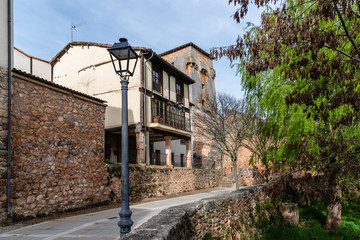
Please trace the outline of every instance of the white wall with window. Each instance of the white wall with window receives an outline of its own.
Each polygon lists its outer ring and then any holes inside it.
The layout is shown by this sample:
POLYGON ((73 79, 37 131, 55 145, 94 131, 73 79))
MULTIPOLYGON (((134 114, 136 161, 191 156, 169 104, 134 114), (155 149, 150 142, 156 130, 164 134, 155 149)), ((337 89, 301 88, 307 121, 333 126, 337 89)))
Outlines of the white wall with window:
MULTIPOLYGON (((185 141, 183 140, 172 140, 171 142, 172 156, 173 161, 172 162, 173 166, 178 167, 185 167, 186 165, 186 148, 185 141)), ((160 157, 160 163, 162 164, 155 164, 158 165, 165 165, 166 160, 165 149, 165 143, 166 142, 163 141, 159 142, 154 142, 154 150, 153 154, 158 155, 156 154, 160 154, 159 159, 160 157)), ((154 160, 155 158, 159 156, 154 156, 154 160)))

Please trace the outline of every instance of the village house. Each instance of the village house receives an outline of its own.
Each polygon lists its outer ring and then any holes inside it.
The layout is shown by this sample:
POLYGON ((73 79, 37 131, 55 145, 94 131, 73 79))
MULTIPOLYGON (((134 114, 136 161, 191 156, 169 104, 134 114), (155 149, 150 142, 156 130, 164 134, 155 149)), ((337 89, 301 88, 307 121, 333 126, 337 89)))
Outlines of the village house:
MULTIPOLYGON (((222 168, 221 159, 210 146, 206 139, 202 139, 198 134, 192 134, 197 131, 192 126, 192 121, 198 121, 191 118, 192 106, 197 110, 201 110, 203 104, 210 98, 215 98, 215 72, 211 56, 205 51, 193 43, 187 43, 158 55, 150 49, 139 47, 135 49, 141 57, 133 76, 129 81, 129 123, 130 163, 145 163, 149 165, 189 166, 209 168, 222 168), (196 156, 192 164, 192 156, 196 156), (146 72, 144 67, 146 62, 146 72)), ((109 55, 107 49, 112 45, 87 42, 69 42, 49 63, 35 57, 30 56, 15 47, 15 61, 17 68, 29 73, 33 73, 51 81, 70 88, 105 100, 107 104, 105 123, 106 133, 105 158, 115 162, 120 162, 121 106, 121 98, 119 78, 113 71, 109 55)))
MULTIPOLYGON (((214 100, 216 97, 215 81, 216 73, 213 67, 213 58, 205 51, 193 43, 191 42, 159 54, 159 55, 177 68, 192 78, 196 82, 190 87, 191 92, 190 97, 191 102, 194 103, 194 107, 191 111, 202 111, 202 107, 209 100, 214 100)), ((208 139, 204 139, 195 125, 193 128, 193 164, 195 168, 220 169, 223 165, 222 160, 217 151, 213 148, 211 143, 208 139)), ((192 121, 194 122, 202 120, 193 116, 192 121)))
MULTIPOLYGON (((56 212, 85 207, 103 202, 120 200, 121 182, 117 175, 109 173, 109 167, 114 166, 103 160, 120 163, 121 109, 120 78, 115 74, 107 49, 112 45, 86 42, 69 42, 50 62, 30 55, 13 46, 12 22, 1 17, 0 32, 0 53, 0 63, 0 221, 12 216, 31 217, 48 215, 56 212)), ((134 48, 140 57, 134 75, 129 82, 129 161, 140 165, 132 166, 130 180, 131 197, 135 200, 220 186, 222 171, 214 170, 223 166, 220 158, 214 154, 209 142, 197 135, 192 123, 202 119, 192 119, 192 110, 201 111, 202 106, 211 98, 215 98, 215 73, 210 55, 193 43, 188 43, 160 54, 142 46, 134 48), (171 168, 153 168, 145 165, 164 165, 171 168)), ((0 16, 7 16, 8 5, 4 0, 0 5, 0 16)))
MULTIPOLYGON (((163 165, 183 167, 191 167, 192 152, 191 145, 191 117, 190 87, 195 81, 151 50, 146 48, 134 48, 140 56, 140 62, 136 67, 134 76, 129 79, 129 90, 128 94, 129 100, 129 157, 130 163, 145 163, 149 165, 163 165)), ((53 82, 92 96, 105 100, 108 105, 106 109, 105 124, 106 133, 105 138, 105 158, 115 162, 121 162, 120 144, 121 128, 121 94, 119 78, 115 73, 107 49, 112 45, 87 42, 70 42, 51 60, 47 66, 37 65, 43 68, 43 76, 53 82)), ((34 72, 34 66, 39 60, 15 49, 15 61, 20 63, 18 68, 27 72, 34 72)))
MULTIPOLYGON (((197 168, 208 168, 224 169, 224 173, 233 172, 232 163, 212 148, 208 139, 204 139, 191 122, 202 121, 191 116, 192 111, 201 111, 203 106, 208 100, 216 98, 215 83, 215 72, 210 54, 191 42, 161 53, 157 54, 150 49, 139 47, 135 48, 141 57, 129 85, 129 123, 130 163, 145 163, 149 165, 190 166, 197 168), (144 68, 146 62, 146 73, 144 68)), ((119 81, 119 77, 114 73, 107 49, 112 45, 87 42, 70 42, 49 62, 29 55, 14 47, 15 67, 23 71, 95 97, 105 100, 107 104, 105 123, 106 134, 105 149, 105 158, 115 162, 120 162, 121 107, 121 93, 119 81)), ((239 152, 238 168, 250 168, 249 162, 251 151, 241 148, 239 152)))

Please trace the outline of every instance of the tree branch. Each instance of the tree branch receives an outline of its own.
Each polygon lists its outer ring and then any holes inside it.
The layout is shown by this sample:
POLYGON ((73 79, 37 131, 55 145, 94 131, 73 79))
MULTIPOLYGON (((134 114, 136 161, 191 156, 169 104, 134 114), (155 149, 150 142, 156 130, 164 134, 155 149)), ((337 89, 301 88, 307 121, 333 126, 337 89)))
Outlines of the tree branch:
POLYGON ((334 50, 346 56, 351 59, 356 61, 360 63, 360 58, 358 58, 354 57, 347 53, 339 49, 335 49, 331 47, 328 45, 324 45, 324 47, 326 47, 330 49, 334 50))
POLYGON ((337 1, 335 0, 333 1, 335 9, 337 13, 342 24, 346 34, 349 39, 354 47, 356 51, 360 58, 360 51, 358 47, 352 37, 348 30, 348 29, 343 18, 339 9, 338 10, 337 1))
POLYGON ((360 15, 356 12, 353 10, 352 11, 356 17, 357 16, 359 19, 360 17, 360 15))

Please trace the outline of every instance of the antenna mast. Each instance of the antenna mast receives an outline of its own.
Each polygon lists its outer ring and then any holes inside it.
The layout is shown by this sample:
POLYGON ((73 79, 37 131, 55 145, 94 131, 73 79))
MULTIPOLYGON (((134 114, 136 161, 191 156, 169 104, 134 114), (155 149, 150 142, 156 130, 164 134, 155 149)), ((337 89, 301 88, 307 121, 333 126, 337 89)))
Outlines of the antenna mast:
POLYGON ((84 23, 76 24, 76 26, 73 22, 71 25, 71 42, 73 42, 73 30, 77 31, 76 30, 76 28, 82 26, 86 24, 86 22, 82 22, 84 23))

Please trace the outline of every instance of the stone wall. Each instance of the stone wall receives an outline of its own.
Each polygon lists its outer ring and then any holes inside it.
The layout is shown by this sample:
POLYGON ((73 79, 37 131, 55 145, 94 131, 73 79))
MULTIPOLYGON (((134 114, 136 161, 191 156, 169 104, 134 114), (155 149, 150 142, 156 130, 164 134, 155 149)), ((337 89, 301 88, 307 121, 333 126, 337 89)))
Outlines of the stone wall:
MULTIPOLYGON (((237 158, 237 167, 238 169, 243 168, 252 168, 254 167, 250 162, 251 157, 252 153, 250 150, 242 146, 238 149, 237 158)), ((225 173, 229 173, 233 172, 233 164, 231 160, 228 156, 223 156, 222 162, 225 173)), ((258 171, 263 171, 265 170, 264 166, 259 163, 255 164, 255 166, 260 170, 258 171)))
POLYGON ((239 186, 249 186, 263 183, 264 181, 264 179, 256 168, 241 168, 237 170, 239 171, 238 172, 239 186))
MULTIPOLYGON (((202 189, 217 187, 221 178, 220 172, 216 170, 204 169, 193 169, 178 167, 172 168, 156 166, 147 166, 134 164, 129 166, 129 181, 130 197, 132 201, 149 198, 160 197, 166 195, 170 195, 202 189)), ((110 199, 114 201, 120 201, 121 187, 120 173, 121 169, 119 165, 109 164, 108 171, 111 172, 107 189, 110 199)))
POLYGON ((8 71, 0 67, 0 220, 5 219, 7 214, 7 197, 6 193, 7 171, 7 148, 8 140, 7 142, 8 126, 8 97, 7 99, 8 93, 8 71))
POLYGON ((164 210, 136 229, 125 236, 124 240, 134 239, 138 240, 147 239, 202 239, 206 234, 209 240, 212 236, 216 239, 241 239, 245 236, 257 231, 254 224, 269 217, 271 212, 276 211, 276 206, 271 206, 270 204, 276 195, 271 186, 258 185, 232 192, 232 193, 216 197, 202 200, 197 202, 174 207, 164 210))
POLYGON ((106 181, 106 165, 103 161, 104 157, 104 125, 105 105, 100 101, 54 84, 24 75, 14 73, 13 82, 12 113, 12 140, 13 146, 11 184, 11 198, 12 212, 14 216, 29 217, 41 216, 69 209, 79 208, 104 201, 106 181))
POLYGON ((212 140, 205 136, 202 132, 205 128, 202 118, 203 111, 198 109, 193 109, 193 115, 192 113, 193 121, 193 150, 194 154, 193 159, 193 164, 194 168, 217 169, 223 168, 222 163, 221 155, 219 151, 213 147, 212 140))
POLYGON ((295 203, 309 206, 311 201, 321 201, 328 193, 326 188, 320 184, 323 180, 323 176, 314 176, 305 173, 294 176, 290 175, 283 178, 279 178, 271 183, 246 187, 230 193, 215 197, 201 200, 197 202, 178 206, 166 209, 161 212, 125 236, 123 240, 168 239, 259 239, 263 230, 272 222, 286 221, 285 217, 281 219, 279 209, 282 203, 295 203))

